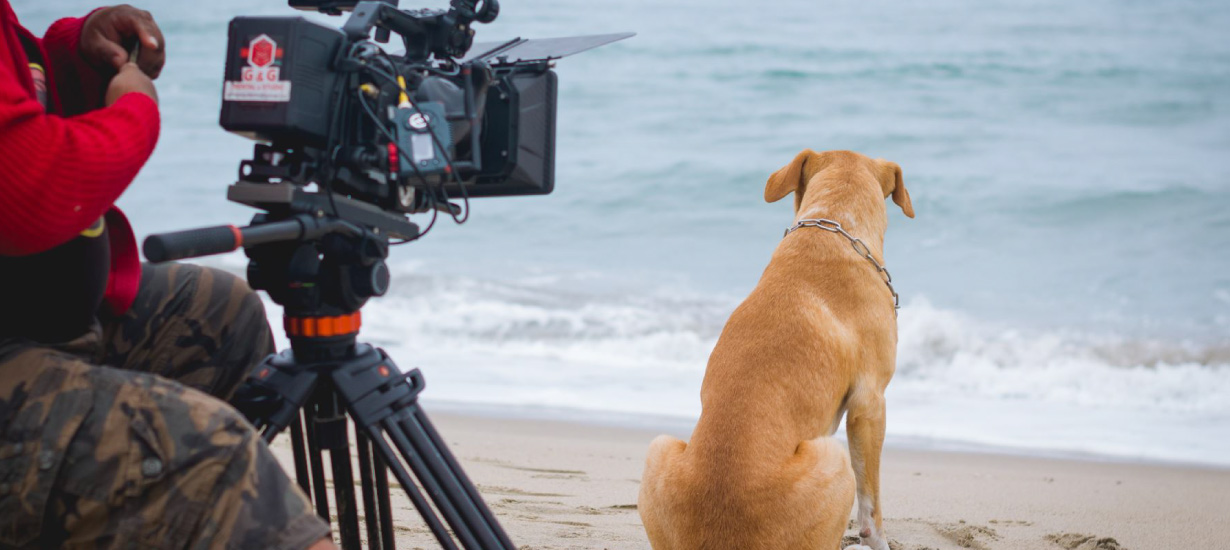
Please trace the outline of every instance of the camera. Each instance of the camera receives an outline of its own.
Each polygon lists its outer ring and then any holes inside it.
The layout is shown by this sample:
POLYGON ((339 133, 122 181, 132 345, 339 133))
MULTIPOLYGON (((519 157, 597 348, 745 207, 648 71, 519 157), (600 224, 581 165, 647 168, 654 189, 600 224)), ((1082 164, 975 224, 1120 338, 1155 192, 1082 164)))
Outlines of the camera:
POLYGON ((262 209, 247 227, 226 225, 148 236, 143 249, 148 260, 162 262, 244 249, 249 259, 247 282, 282 306, 290 350, 266 359, 252 371, 231 402, 270 441, 289 427, 299 486, 314 497, 320 516, 331 517, 321 452, 328 450, 334 473, 333 494, 343 548, 361 547, 356 485, 359 489, 369 546, 395 548, 387 473, 392 473, 442 547, 490 550, 516 549, 416 401, 425 384, 418 369, 401 372, 386 353, 357 341, 364 303, 387 292, 392 281, 386 261, 391 245, 422 238, 443 211, 460 223, 469 216, 452 198, 544 194, 554 189, 554 157, 558 80, 551 62, 565 56, 628 37, 631 33, 538 40, 519 39, 474 45, 472 23, 491 23, 499 14, 498 0, 452 0, 448 10, 399 10, 396 1, 290 0, 290 6, 335 15, 351 12, 339 29, 298 17, 239 17, 230 22, 220 123, 227 130, 258 140, 252 159, 241 161, 238 181, 228 188, 228 199, 262 209), (360 483, 353 479, 347 416, 354 422, 360 483), (422 230, 407 214, 431 211, 433 221, 422 230), (381 46, 397 34, 405 51, 391 53, 381 46))
MULTIPOLYGON (((474 45, 472 24, 494 22, 500 10, 496 0, 452 0, 449 10, 399 10, 396 0, 353 2, 322 0, 289 0, 292 7, 335 15, 350 12, 342 27, 331 27, 300 17, 237 17, 230 22, 220 124, 227 130, 259 141, 253 158, 240 164, 240 183, 290 183, 301 187, 316 184, 320 189, 397 213, 461 210, 449 201, 457 198, 549 194, 554 186, 558 78, 552 67, 556 59, 625 38, 632 33, 538 40, 518 39, 474 45), (401 39, 402 52, 389 53, 383 45, 395 34, 401 39)), ((252 204, 255 200, 241 193, 231 199, 252 204)))

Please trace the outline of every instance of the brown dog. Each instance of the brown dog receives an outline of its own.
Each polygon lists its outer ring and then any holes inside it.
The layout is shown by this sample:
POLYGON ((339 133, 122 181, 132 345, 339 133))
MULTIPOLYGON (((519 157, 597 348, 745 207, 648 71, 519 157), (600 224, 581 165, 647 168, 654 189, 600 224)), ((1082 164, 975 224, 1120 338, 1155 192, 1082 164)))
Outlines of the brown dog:
MULTIPOLYGON (((839 547, 857 488, 861 542, 877 550, 888 550, 879 500, 879 464, 885 429, 885 389, 894 372, 897 334, 893 294, 874 265, 852 249, 852 242, 840 233, 807 226, 789 234, 778 246, 758 285, 730 317, 710 358, 701 391, 702 413, 689 443, 661 435, 650 445, 639 497, 639 510, 654 550, 781 549, 832 549, 839 547), (846 411, 849 452, 831 437, 846 411)), ((764 198, 771 203, 795 192, 796 220, 823 218, 838 222, 852 236, 860 239, 880 263, 887 218, 884 199, 890 195, 910 218, 914 213, 899 165, 848 151, 817 153, 807 149, 769 178, 764 198)))

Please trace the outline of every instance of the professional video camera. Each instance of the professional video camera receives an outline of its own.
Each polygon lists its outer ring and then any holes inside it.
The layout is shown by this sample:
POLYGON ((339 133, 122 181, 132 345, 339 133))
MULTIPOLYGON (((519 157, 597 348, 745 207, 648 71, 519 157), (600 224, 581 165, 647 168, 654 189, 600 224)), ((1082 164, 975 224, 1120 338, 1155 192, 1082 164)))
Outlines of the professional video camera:
POLYGON ((630 36, 621 34, 541 40, 517 40, 473 46, 472 22, 489 23, 499 15, 497 0, 452 0, 450 10, 399 11, 394 0, 361 3, 331 0, 290 0, 290 6, 330 13, 353 12, 341 30, 296 17, 239 17, 230 23, 221 125, 228 130, 262 141, 253 160, 243 163, 242 181, 282 180, 301 184, 312 182, 387 210, 416 213, 432 208, 458 210, 445 204, 450 198, 542 194, 553 190, 557 80, 550 61, 630 36), (388 40, 390 31, 402 38, 405 54, 391 55, 368 38, 375 27, 377 42, 388 40))
POLYGON ((632 33, 540 40, 517 39, 474 46, 472 22, 490 23, 499 13, 498 0, 452 0, 448 10, 399 11, 396 1, 290 0, 290 6, 333 14, 352 12, 340 30, 296 17, 238 17, 230 23, 221 123, 224 128, 258 140, 253 159, 244 161, 227 198, 263 210, 248 227, 222 226, 149 236, 143 245, 147 259, 157 262, 244 249, 249 258, 248 282, 284 307, 284 325, 292 348, 270 357, 254 369, 231 401, 269 441, 289 428, 297 479, 323 518, 330 519, 330 487, 343 549, 394 550, 395 541, 387 473, 392 473, 444 549, 514 550, 514 546, 416 401, 425 384, 419 369, 402 372, 384 351, 357 342, 363 304, 386 293, 392 278, 385 263, 392 240, 410 241, 425 234, 406 215, 419 212, 446 213, 460 224, 470 213, 451 199, 482 196, 544 194, 553 190, 557 82, 552 60, 628 37, 632 33), (353 468, 358 467, 366 538, 361 535, 353 468), (405 52, 393 55, 380 46, 394 34, 402 38, 405 52), (333 481, 325 479, 322 452, 329 452, 333 481), (352 423, 358 460, 350 460, 352 423))

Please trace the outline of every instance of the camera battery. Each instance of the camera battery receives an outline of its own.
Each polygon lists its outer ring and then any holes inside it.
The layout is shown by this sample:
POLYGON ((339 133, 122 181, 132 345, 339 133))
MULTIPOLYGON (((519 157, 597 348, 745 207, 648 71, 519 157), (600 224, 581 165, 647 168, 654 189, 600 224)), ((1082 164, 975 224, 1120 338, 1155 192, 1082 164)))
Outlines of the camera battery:
POLYGON ((449 165, 449 152, 440 146, 450 147, 452 143, 451 129, 447 120, 444 106, 437 102, 421 102, 416 105, 417 109, 412 107, 396 109, 393 118, 398 140, 397 146, 405 154, 400 156, 398 173, 413 184, 416 173, 426 176, 445 172, 449 165))
POLYGON ((306 145, 317 146, 324 144, 329 136, 332 114, 341 106, 333 104, 339 75, 333 62, 346 37, 339 29, 318 24, 299 17, 237 17, 230 22, 220 124, 227 130, 258 140, 274 142, 293 147, 306 145))

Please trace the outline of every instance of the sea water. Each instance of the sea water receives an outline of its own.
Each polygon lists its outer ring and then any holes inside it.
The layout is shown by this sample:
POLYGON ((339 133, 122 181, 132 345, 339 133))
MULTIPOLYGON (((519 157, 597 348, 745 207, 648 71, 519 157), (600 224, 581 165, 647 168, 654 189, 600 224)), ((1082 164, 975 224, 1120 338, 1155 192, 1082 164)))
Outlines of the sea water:
MULTIPOLYGON (((889 441, 1230 465, 1230 39, 1230 4, 1213 0, 1147 1, 941 0, 935 2, 660 0, 507 0, 496 24, 478 27, 480 40, 636 31, 636 38, 561 61, 557 191, 548 197, 476 199, 468 224, 439 223, 424 240, 395 248, 393 291, 366 308, 364 338, 387 348, 402 366, 425 370, 428 402, 568 418, 647 414, 686 426, 700 413, 698 391, 705 364, 726 317, 755 284, 791 215, 789 200, 767 206, 761 196, 766 177, 803 149, 852 149, 901 164, 918 216, 907 220, 890 202, 885 257, 902 297, 897 373, 888 391, 889 441)), ((223 200, 252 144, 217 127, 227 21, 237 15, 298 15, 279 1, 219 0, 206 3, 150 2, 168 42, 168 64, 158 83, 164 120, 159 150, 121 201, 141 234, 246 220, 252 211, 223 200)), ((40 32, 57 16, 86 13, 92 1, 16 0, 13 5, 26 25, 40 32)), ((241 270, 244 258, 236 254, 209 262, 241 270)))

